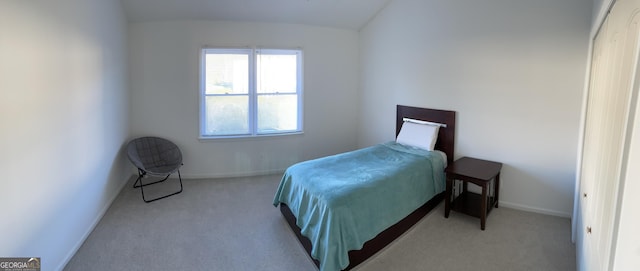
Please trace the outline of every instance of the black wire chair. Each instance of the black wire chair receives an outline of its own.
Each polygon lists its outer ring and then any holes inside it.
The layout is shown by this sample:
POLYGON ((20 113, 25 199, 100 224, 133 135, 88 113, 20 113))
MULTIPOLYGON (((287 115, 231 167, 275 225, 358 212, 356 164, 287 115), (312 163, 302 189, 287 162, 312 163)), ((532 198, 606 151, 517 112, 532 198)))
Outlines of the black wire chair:
POLYGON ((172 142, 166 139, 155 137, 140 137, 130 141, 127 146, 127 154, 129 159, 138 169, 138 177, 133 186, 135 188, 140 188, 143 200, 147 203, 151 202, 181 193, 183 191, 183 187, 179 169, 183 165, 182 160, 182 154, 179 148, 172 142), (147 200, 144 193, 144 187, 162 182, 168 179, 171 174, 177 172, 179 177, 180 187, 179 191, 166 195, 147 200), (142 180, 146 175, 164 177, 163 179, 149 183, 143 184, 142 180))

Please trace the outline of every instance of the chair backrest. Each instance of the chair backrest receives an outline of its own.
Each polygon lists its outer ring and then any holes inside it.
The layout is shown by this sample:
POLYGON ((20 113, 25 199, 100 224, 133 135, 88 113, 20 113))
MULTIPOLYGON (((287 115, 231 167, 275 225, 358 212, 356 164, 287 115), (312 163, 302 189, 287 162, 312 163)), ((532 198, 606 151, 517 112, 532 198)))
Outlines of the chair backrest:
POLYGON ((130 161, 139 169, 152 173, 170 173, 178 168, 182 165, 182 154, 179 148, 172 142, 166 139, 157 137, 140 137, 130 141, 127 146, 127 154, 130 161))

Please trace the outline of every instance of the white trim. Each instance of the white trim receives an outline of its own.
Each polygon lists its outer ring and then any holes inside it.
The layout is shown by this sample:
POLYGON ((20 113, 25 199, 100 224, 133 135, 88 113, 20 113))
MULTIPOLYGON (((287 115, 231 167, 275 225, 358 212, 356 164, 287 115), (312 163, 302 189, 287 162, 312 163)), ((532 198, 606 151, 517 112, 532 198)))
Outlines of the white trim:
POLYGON ((240 48, 231 48, 225 47, 217 48, 206 45, 200 48, 199 94, 200 106, 198 120, 198 125, 199 129, 198 136, 198 140, 208 140, 234 138, 261 137, 262 136, 277 136, 293 134, 300 134, 304 132, 303 123, 303 91, 304 87, 303 76, 303 53, 302 48, 290 49, 274 49, 254 47, 240 48), (221 96, 223 95, 206 94, 206 60, 205 58, 208 52, 224 54, 228 53, 235 54, 244 54, 248 56, 248 89, 247 94, 238 94, 238 96, 247 96, 249 100, 248 109, 248 133, 239 134, 219 135, 206 135, 206 96, 221 96), (284 131, 266 132, 259 132, 258 123, 258 98, 259 94, 257 88, 257 68, 258 56, 263 54, 282 55, 289 55, 296 56, 296 93, 285 93, 282 95, 296 95, 297 99, 297 118, 296 129, 284 131))
POLYGON ((199 72, 198 70, 199 78, 198 92, 199 106, 199 112, 197 120, 199 129, 198 131, 198 135, 202 135, 205 129, 205 122, 203 119, 205 112, 205 102, 206 100, 203 94, 205 82, 204 69, 205 71, 205 48, 198 49, 199 55, 199 72))
POLYGON ((235 140, 239 141, 244 140, 251 140, 265 138, 276 137, 289 136, 298 135, 302 135, 305 133, 303 132, 288 132, 286 133, 268 133, 253 135, 240 135, 218 136, 200 136, 199 135, 198 140, 202 141, 215 140, 235 140))
POLYGON ((127 181, 123 181, 120 188, 111 196, 107 202, 103 207, 82 236, 69 252, 63 259, 60 265, 54 270, 63 270, 84 243, 89 236, 95 229, 115 200, 121 193, 124 188, 126 187, 129 182, 136 175, 130 175, 130 177, 125 179, 127 181))
POLYGON ((532 207, 520 204, 508 202, 500 201, 498 206, 503 207, 524 211, 542 214, 566 218, 571 218, 571 213, 567 212, 562 212, 554 210, 532 207))
POLYGON ((297 73, 298 84, 297 88, 298 96, 298 127, 301 133, 304 131, 303 123, 304 125, 304 109, 303 111, 304 104, 303 100, 304 88, 304 52, 301 47, 298 50, 299 55, 297 65, 299 66, 297 70, 298 74, 297 73))
MULTIPOLYGON (((249 105, 248 112, 249 119, 248 120, 249 134, 244 136, 256 136, 258 123, 257 124, 258 114, 258 110, 256 110, 258 105, 257 92, 257 74, 258 52, 254 47, 250 53, 249 61, 248 66, 249 71, 248 72, 249 79, 248 84, 249 89, 248 90, 249 105)), ((200 134, 201 138, 204 134, 200 134)), ((224 137, 222 134, 220 137, 224 137)))
POLYGON ((586 73, 584 81, 581 110, 581 114, 577 148, 576 167, 576 172, 574 190, 574 194, 573 213, 571 217, 571 222, 572 226, 571 231, 571 239, 572 243, 576 244, 577 224, 577 218, 580 214, 580 189, 581 181, 582 159, 584 144, 584 137, 586 126, 586 118, 590 83, 591 75, 590 77, 593 57, 594 37, 592 37, 589 43, 587 59, 586 73))
POLYGON ((598 13, 595 18, 593 18, 592 22, 596 22, 596 24, 592 25, 591 33, 591 41, 592 43, 595 38, 595 37, 599 31, 607 16, 607 15, 611 10, 613 6, 617 0, 604 0, 601 9, 598 13), (592 27, 595 26, 597 27, 592 27))
POLYGON ((224 178, 245 177, 249 177, 266 175, 281 174, 285 173, 285 169, 275 169, 271 170, 265 170, 249 171, 229 173, 212 174, 208 173, 200 174, 192 174, 186 173, 188 174, 181 173, 183 181, 186 181, 200 179, 215 179, 224 178))

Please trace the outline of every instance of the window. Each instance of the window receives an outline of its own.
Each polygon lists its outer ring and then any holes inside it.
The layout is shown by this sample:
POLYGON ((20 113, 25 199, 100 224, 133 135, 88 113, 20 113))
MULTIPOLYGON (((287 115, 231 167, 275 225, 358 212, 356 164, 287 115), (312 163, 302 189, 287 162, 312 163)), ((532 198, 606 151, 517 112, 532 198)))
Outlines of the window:
POLYGON ((201 88, 200 135, 204 138, 237 137, 298 133, 302 131, 302 50, 261 49, 230 49, 206 48, 201 51, 201 88))

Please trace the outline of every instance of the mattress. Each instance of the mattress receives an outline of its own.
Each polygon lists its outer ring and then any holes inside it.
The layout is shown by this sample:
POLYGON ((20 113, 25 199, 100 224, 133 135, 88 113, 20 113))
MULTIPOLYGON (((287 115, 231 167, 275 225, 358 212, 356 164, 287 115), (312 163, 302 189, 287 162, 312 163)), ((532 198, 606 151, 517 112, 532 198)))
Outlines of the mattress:
POLYGON ((432 152, 391 142, 357 150, 299 163, 287 168, 277 190, 273 203, 276 207, 281 203, 287 204, 297 220, 297 224, 301 229, 301 234, 308 238, 312 244, 311 256, 320 262, 320 271, 341 270, 348 266, 348 251, 361 249, 364 243, 399 221, 445 189, 445 181, 444 170, 446 159, 441 152, 432 152))

